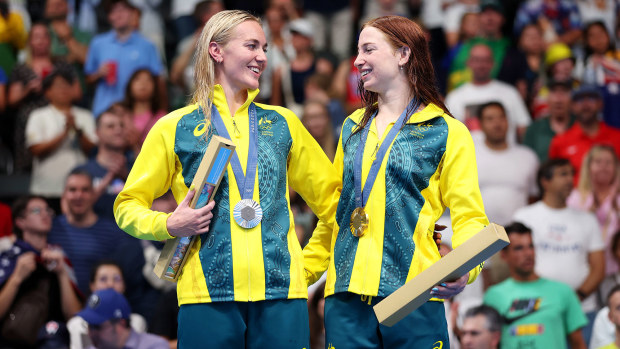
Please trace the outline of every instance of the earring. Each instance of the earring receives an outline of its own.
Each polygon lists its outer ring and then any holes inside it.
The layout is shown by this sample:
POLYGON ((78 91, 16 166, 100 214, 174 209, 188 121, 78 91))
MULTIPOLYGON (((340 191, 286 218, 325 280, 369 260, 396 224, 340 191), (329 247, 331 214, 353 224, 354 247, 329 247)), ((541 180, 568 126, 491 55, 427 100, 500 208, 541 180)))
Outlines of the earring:
POLYGON ((400 67, 399 65, 399 69, 402 71, 404 68, 405 67, 401 65, 400 67))

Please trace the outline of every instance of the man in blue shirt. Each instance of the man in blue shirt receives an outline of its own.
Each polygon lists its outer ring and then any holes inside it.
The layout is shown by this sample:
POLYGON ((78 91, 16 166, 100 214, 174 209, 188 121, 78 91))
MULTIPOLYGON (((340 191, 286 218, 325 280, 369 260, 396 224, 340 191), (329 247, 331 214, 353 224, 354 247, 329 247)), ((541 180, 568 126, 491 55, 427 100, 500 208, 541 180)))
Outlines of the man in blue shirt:
MULTIPOLYGON (((156 47, 144 37, 135 30, 132 20, 136 10, 127 0, 112 0, 106 9, 108 14, 108 19, 113 29, 108 32, 98 35, 93 39, 89 48, 85 65, 85 72, 87 76, 87 82, 92 84, 97 83, 93 105, 93 114, 97 117, 104 111, 108 109, 113 103, 124 99, 126 86, 133 73, 141 68, 147 68, 155 75, 160 77, 160 84, 164 84, 162 77, 163 67, 156 47)), ((164 92, 159 100, 165 101, 166 97, 164 92)))

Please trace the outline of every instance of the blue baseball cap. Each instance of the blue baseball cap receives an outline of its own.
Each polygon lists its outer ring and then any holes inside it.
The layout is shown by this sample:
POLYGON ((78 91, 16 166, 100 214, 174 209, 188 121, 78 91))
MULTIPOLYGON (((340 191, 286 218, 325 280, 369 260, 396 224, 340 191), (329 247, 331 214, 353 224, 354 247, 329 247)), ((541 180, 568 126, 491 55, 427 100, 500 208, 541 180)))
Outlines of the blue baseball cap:
POLYGON ((575 101, 587 96, 595 97, 600 99, 602 96, 600 90, 597 86, 585 84, 586 85, 581 85, 574 90, 573 89, 572 96, 572 100, 576 100, 575 101))
POLYGON ((100 290, 95 292, 88 298, 86 307, 76 315, 81 317, 90 325, 99 325, 109 320, 120 319, 129 319, 131 313, 131 309, 127 301, 124 296, 111 288, 108 289, 100 290))

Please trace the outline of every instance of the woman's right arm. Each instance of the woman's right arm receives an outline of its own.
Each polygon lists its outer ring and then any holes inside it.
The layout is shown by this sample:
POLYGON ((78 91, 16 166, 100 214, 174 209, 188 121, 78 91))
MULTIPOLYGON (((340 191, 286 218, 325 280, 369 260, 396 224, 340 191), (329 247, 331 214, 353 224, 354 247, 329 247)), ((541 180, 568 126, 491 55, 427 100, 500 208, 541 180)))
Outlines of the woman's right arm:
POLYGON ((115 218, 119 227, 130 235, 141 239, 156 240, 160 241, 172 238, 167 229, 167 219, 172 214, 153 211, 150 208, 154 199, 164 194, 171 187, 176 168, 175 164, 176 158, 174 151, 174 132, 176 124, 173 119, 166 118, 156 123, 146 138, 143 146, 129 174, 124 187, 115 200, 114 207, 115 218))

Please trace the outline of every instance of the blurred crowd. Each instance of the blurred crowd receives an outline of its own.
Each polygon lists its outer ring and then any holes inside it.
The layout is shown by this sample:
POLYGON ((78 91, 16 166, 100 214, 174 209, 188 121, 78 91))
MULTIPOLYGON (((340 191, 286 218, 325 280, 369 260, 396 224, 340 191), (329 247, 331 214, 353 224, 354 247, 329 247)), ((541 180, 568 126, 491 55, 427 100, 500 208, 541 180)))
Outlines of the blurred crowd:
MULTIPOLYGON (((99 302, 123 315, 114 339, 120 346, 146 332, 165 338, 164 346, 176 347, 176 285, 157 279, 151 271, 163 243, 137 240, 117 229, 111 208, 151 127, 165 114, 186 105, 194 89, 194 53, 202 27, 212 15, 223 9, 244 9, 260 16, 268 41, 268 67, 262 74, 257 101, 284 106, 294 111, 331 160, 334 156, 343 120, 361 105, 358 71, 354 64, 358 29, 366 20, 383 15, 402 15, 417 21, 427 32, 438 86, 451 113, 470 129, 475 145, 480 186, 488 219, 503 226, 518 221, 531 232, 535 255, 535 275, 569 285, 587 323, 565 328, 562 336, 576 348, 575 330, 590 349, 613 343, 615 326, 607 316, 608 295, 620 281, 620 63, 619 0, 267 0, 263 1, 131 0, 0 0, 0 178, 19 176, 30 179, 27 192, 0 198, 0 348, 57 347, 85 348, 101 339, 87 334, 94 331, 103 337, 104 327, 74 316, 87 304, 99 302), (38 316, 22 318, 26 308, 38 316), (111 287, 116 294, 101 291, 111 287)), ((489 260, 481 277, 456 298, 445 303, 452 336, 451 348, 471 347, 472 319, 479 315, 495 319, 481 303, 489 304, 487 289, 517 276, 520 269, 498 255, 489 260)), ((289 194, 299 240, 304 246, 318 221, 301 197, 291 190, 289 194)), ((311 286, 309 305, 312 348, 322 348, 323 286, 311 286)), ((177 203, 169 192, 152 203, 154 211, 173 212, 177 203)), ((449 252, 451 232, 447 228, 440 251, 449 252)), ((439 221, 450 227, 449 211, 439 221)), ((82 314, 87 320, 107 314, 82 314)), ((496 324, 485 330, 499 331, 496 324)))

